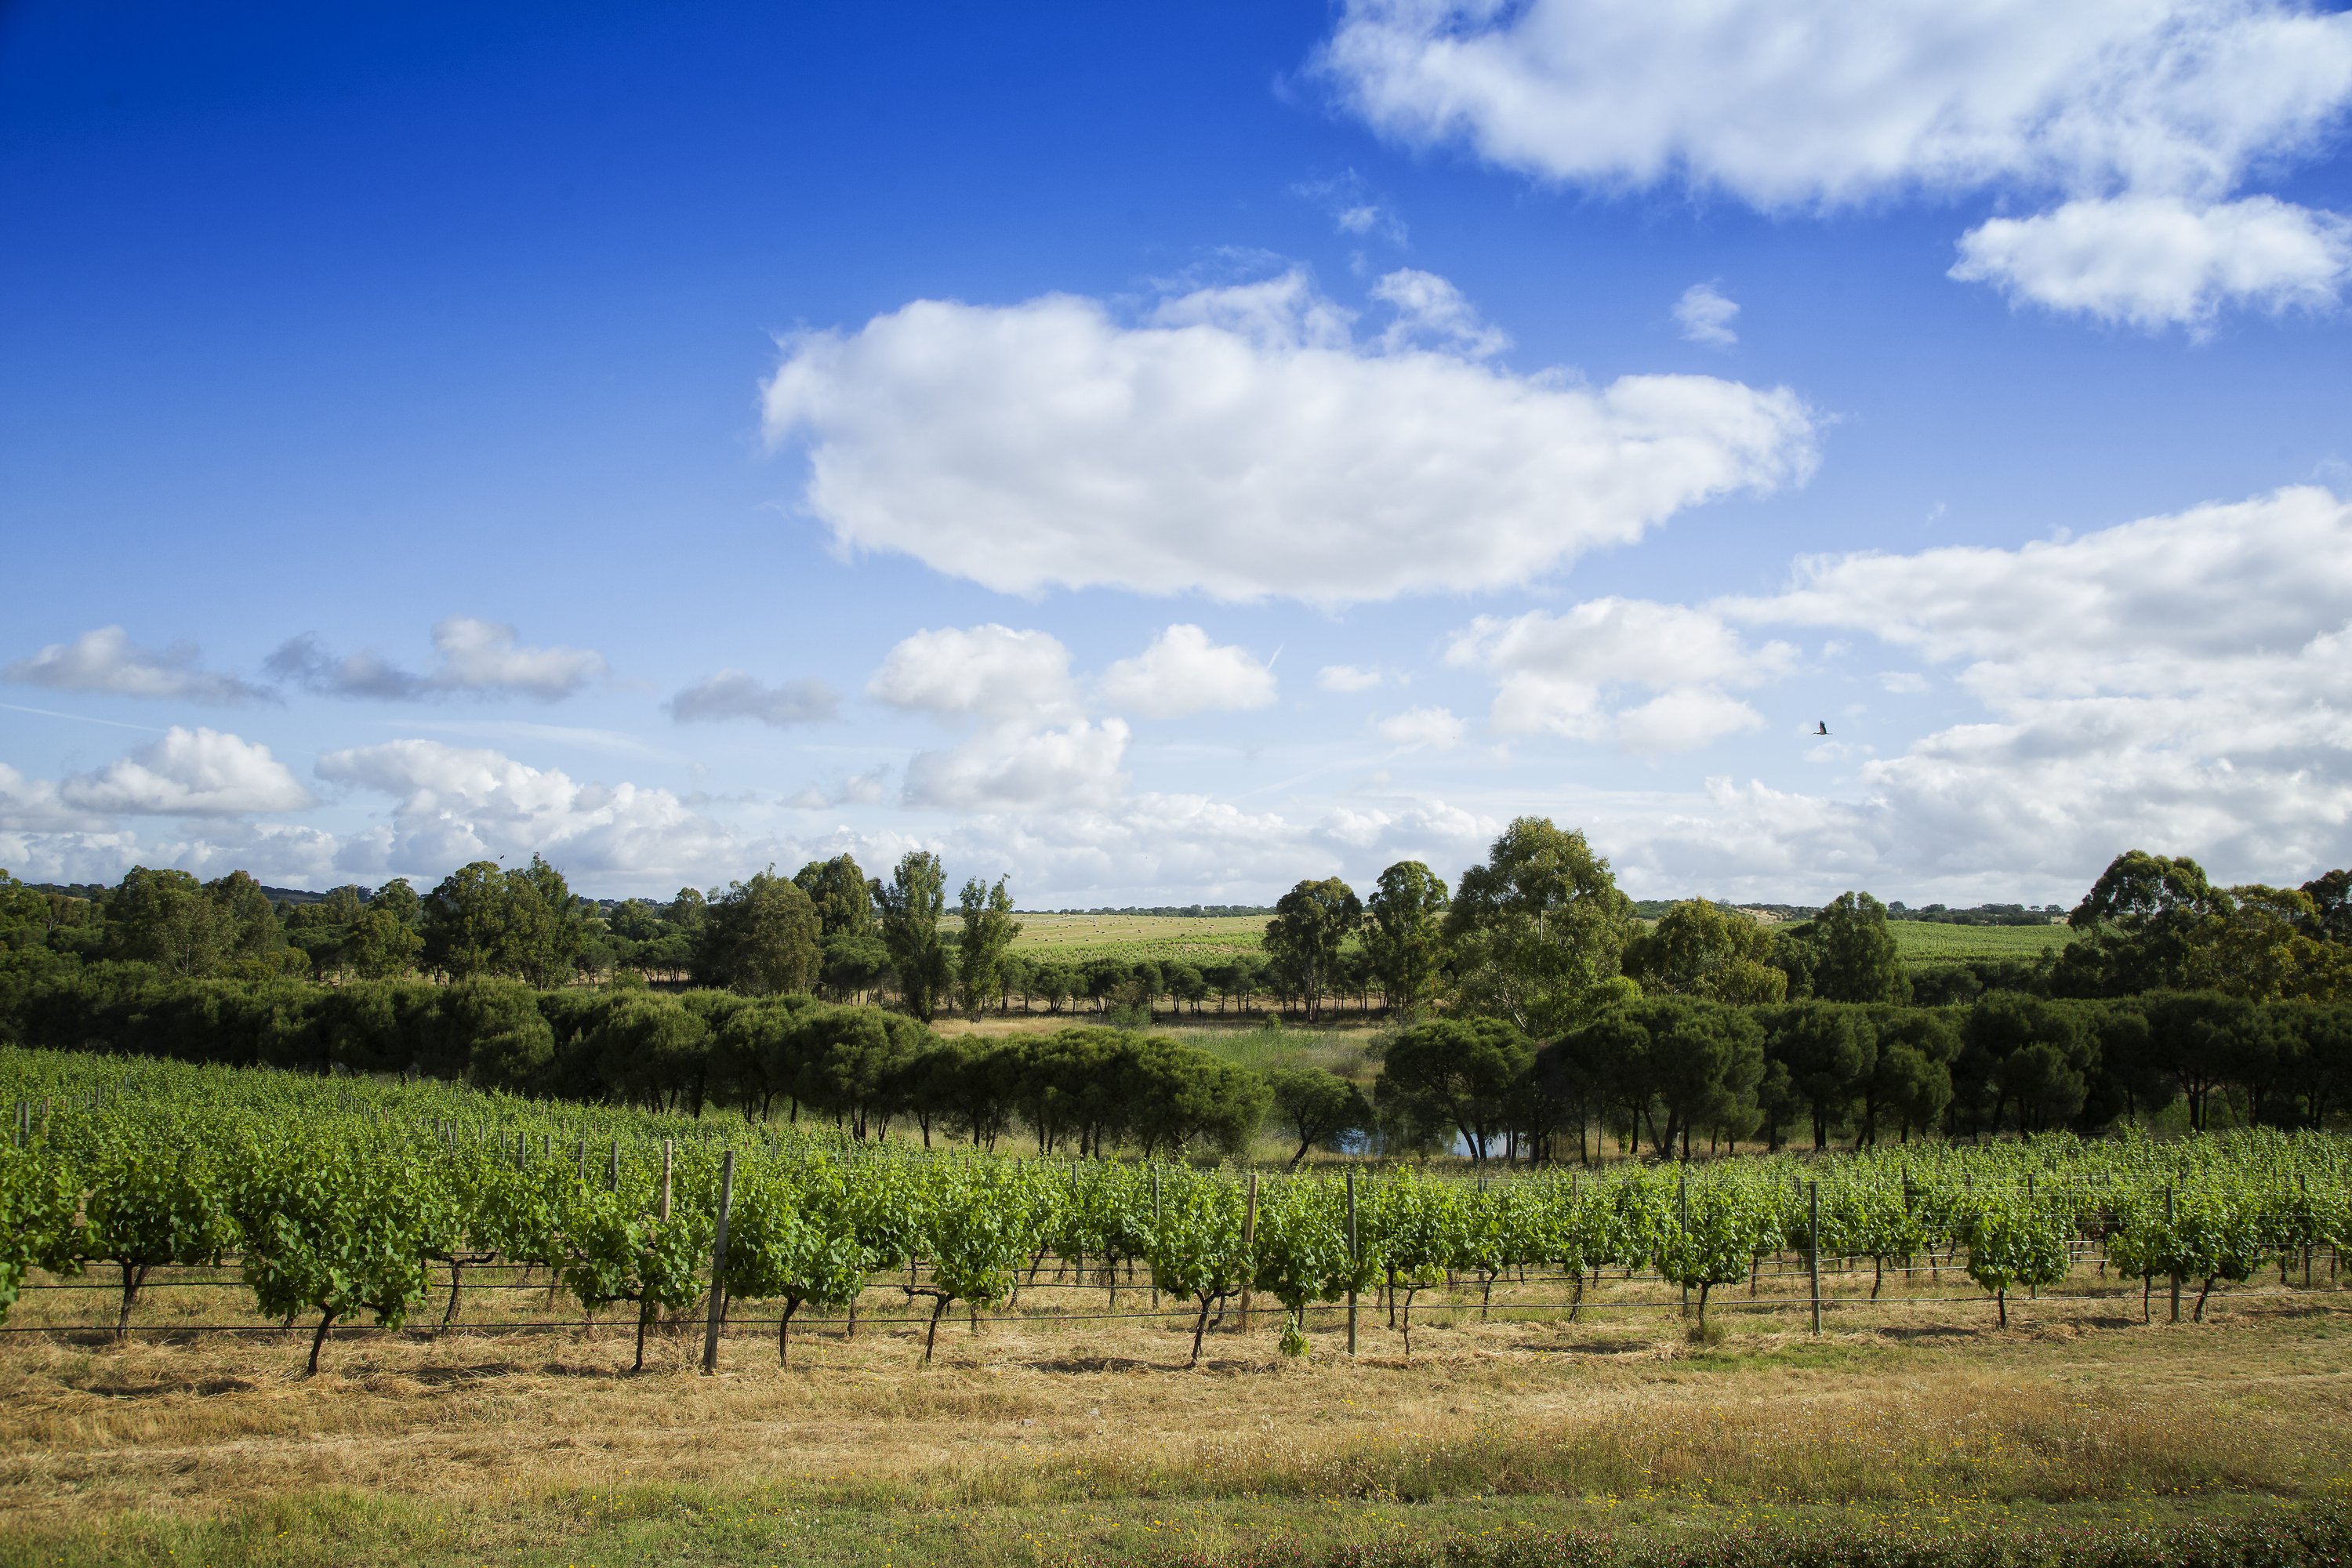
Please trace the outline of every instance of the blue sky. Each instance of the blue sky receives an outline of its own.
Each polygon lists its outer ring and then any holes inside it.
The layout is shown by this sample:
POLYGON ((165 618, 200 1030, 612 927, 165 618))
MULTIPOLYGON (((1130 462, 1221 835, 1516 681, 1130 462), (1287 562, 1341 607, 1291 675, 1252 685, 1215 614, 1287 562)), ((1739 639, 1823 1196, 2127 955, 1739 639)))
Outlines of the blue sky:
POLYGON ((0 29, 0 514, 13 587, 0 647, 0 864, 26 878, 110 880, 141 861, 321 887, 544 852, 589 892, 663 894, 848 847, 874 867, 919 844, 1041 906, 1240 900, 1417 856, 1454 875, 1517 814, 1586 827, 1637 895, 2068 900, 2123 847, 2196 854, 2227 879, 2296 881, 2352 858, 2352 15, 2252 0, 2082 5, 1727 4, 1356 2, 1165 8, 618 7, 10 7, 0 29))

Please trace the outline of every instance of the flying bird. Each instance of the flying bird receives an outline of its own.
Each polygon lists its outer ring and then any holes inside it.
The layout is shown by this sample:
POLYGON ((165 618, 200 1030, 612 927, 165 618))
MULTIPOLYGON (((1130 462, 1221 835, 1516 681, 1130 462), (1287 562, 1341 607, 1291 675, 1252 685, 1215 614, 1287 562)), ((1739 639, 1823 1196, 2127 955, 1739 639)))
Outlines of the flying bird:
POLYGON ((1817 721, 1817 728, 1814 733, 1818 736, 1827 736, 1831 733, 1827 729, 1825 721, 1817 721))

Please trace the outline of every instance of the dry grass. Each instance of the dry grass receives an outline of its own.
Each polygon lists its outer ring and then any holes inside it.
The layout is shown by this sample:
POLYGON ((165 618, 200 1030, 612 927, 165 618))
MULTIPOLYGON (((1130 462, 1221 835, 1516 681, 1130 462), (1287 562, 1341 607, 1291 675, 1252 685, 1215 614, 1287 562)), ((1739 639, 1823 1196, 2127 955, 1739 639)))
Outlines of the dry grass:
POLYGON ((359 1335, 331 1345, 323 1375, 305 1383, 291 1339, 199 1335, 115 1345, 100 1336, 13 1336, 0 1347, 0 1540, 35 1541, 130 1520, 214 1519, 299 1495, 580 1521, 651 1487, 895 1520, 907 1510, 999 1510, 1013 1520, 1071 1508, 1322 1508, 1334 1499, 1390 1504, 1515 1496, 1611 1507, 1659 1502, 1840 1506, 1958 1499, 2065 1505, 2176 1495, 2322 1496, 2352 1470, 2352 1318, 2337 1293, 2252 1290, 2209 1325, 2140 1327, 2120 1300, 2023 1305, 2005 1335, 1971 1304, 1855 1307, 1819 1342, 1790 1318, 1736 1318, 1720 1347, 1693 1348, 1671 1313, 1600 1314, 1579 1322, 1477 1321, 1474 1310, 1418 1312, 1412 1363, 1370 1306, 1355 1362, 1327 1320, 1304 1366, 1276 1358, 1270 1313, 1250 1337, 1217 1334, 1201 1370, 1182 1368, 1188 1337, 1171 1321, 957 1322, 926 1372, 912 1323, 869 1316, 853 1342, 831 1329, 795 1335, 791 1371, 775 1366, 772 1337, 745 1329, 728 1340, 719 1376, 694 1374, 699 1331, 658 1337, 648 1373, 630 1376, 626 1333, 359 1335))

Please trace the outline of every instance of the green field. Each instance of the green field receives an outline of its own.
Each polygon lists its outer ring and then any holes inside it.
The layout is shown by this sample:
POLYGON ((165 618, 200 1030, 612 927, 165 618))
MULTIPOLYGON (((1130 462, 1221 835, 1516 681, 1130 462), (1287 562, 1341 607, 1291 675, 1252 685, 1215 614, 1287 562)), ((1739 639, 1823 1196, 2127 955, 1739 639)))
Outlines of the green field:
POLYGON ((1065 958, 1111 956, 1133 959, 1202 961, 1260 950, 1265 921, 1264 916, 1216 917, 1139 916, 1023 913, 1018 917, 1022 929, 1013 945, 1015 952, 1065 958))
POLYGON ((2038 958, 2045 948, 2062 948, 2074 939, 2074 932, 2067 926, 1971 926, 1907 921, 1890 922, 1901 957, 1909 964, 2007 959, 2030 961, 2038 958))
MULTIPOLYGON (((1259 950, 1265 921, 1261 917, 1179 917, 1023 913, 1014 951, 1066 958, 1107 957, 1199 962, 1259 950)), ((2037 958, 2045 947, 2063 947, 2074 934, 2065 926, 1969 926, 1906 921, 1890 923, 1903 959, 1913 963, 2037 958)))

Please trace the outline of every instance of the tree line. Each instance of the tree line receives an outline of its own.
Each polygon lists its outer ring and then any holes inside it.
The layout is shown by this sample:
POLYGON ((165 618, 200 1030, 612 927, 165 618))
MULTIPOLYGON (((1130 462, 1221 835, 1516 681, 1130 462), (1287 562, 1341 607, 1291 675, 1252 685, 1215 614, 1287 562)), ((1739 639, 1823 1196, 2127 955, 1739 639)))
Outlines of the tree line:
POLYGON ((1339 879, 1301 881, 1275 905, 1259 953, 1204 964, 1022 955, 1008 881, 968 879, 953 900, 938 858, 916 851, 872 879, 846 855, 699 893, 597 910, 545 863, 466 866, 421 896, 404 882, 278 908, 242 872, 205 883, 179 871, 135 869, 102 900, 77 900, 0 878, 0 1026, 38 1044, 163 1042, 166 1054, 426 1070, 539 1092, 628 1100, 653 1092, 723 1104, 742 1081, 714 1018, 754 1002, 772 1016, 866 1019, 843 1037, 916 1038, 855 1102, 782 1089, 787 1109, 832 1108, 853 1120, 942 1117, 980 1142, 1047 1102, 990 1088, 1033 1073, 995 1048, 898 1035, 945 1012, 1093 1006, 1131 1037, 1168 1006, 1265 999, 1315 1022, 1350 1003, 1390 1020, 1372 1089, 1297 1071, 1219 1095, 1259 1095, 1298 1147, 1462 1148, 1475 1158, 1552 1159, 1610 1136, 1628 1152, 1687 1152, 1706 1145, 2104 1127, 2169 1112, 2198 1128, 2215 1122, 2315 1125, 2351 1108, 2343 1005, 2352 976, 2352 874, 2335 870, 2297 889, 2215 886, 2193 862, 2134 852, 2116 858, 2068 918, 2074 941, 2035 961, 1906 969, 1878 900, 1848 891, 1801 921, 1768 924, 1707 900, 1683 900, 1645 923, 1581 835, 1534 817, 1515 822, 1452 888, 1419 861, 1390 867, 1363 898, 1339 879), (396 993, 395 1016, 436 1019, 345 1061, 337 1009, 396 993), (488 995, 547 1026, 483 1023, 488 995), (676 997, 626 983, 650 973, 694 982, 676 997), (978 1051, 985 1068, 910 1067, 978 1051))

